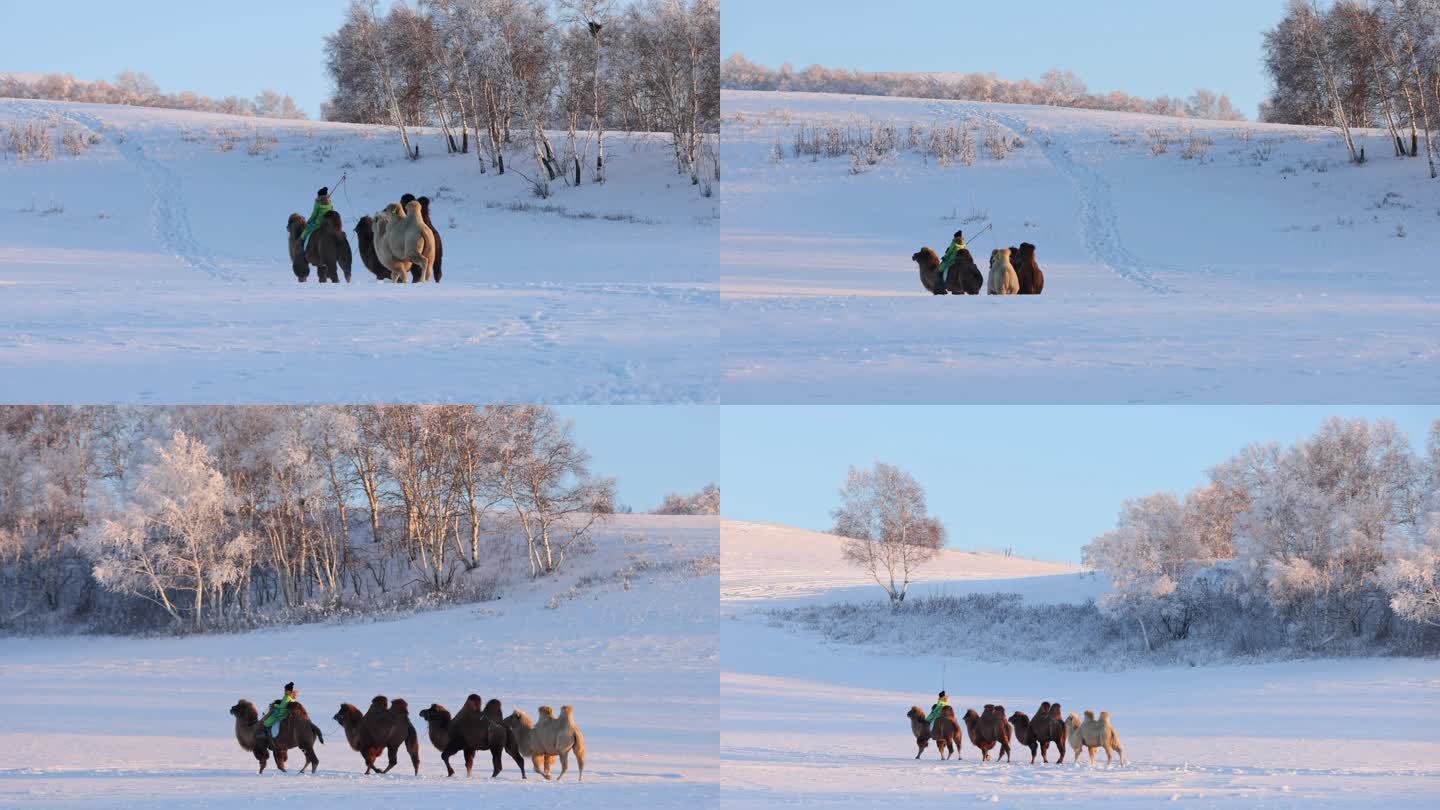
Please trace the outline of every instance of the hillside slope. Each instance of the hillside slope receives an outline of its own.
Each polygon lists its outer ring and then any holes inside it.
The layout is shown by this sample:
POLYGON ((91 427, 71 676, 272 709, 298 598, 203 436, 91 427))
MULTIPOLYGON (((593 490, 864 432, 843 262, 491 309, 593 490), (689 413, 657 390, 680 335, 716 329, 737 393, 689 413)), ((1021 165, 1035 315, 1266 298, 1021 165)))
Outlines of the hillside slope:
MULTIPOLYGON (((883 591, 865 571, 844 561, 841 551, 841 537, 790 527, 722 519, 721 599, 729 604, 764 602, 768 607, 783 602, 841 601, 851 599, 884 599, 883 591)), ((1095 578, 1081 575, 1079 566, 1010 557, 992 553, 944 549, 938 557, 919 566, 909 592, 913 595, 1021 590, 1037 578, 1045 578, 1046 596, 1055 601, 1081 600, 1093 594, 1100 586, 1095 578), (1063 579, 1065 588, 1055 587, 1063 579)))
MULTIPOLYGON (((853 573, 838 568, 835 538, 790 528, 722 522, 723 594, 721 705, 723 807, 874 807, 893 803, 982 802, 1021 807, 1149 807, 1172 801, 1200 807, 1289 807, 1356 808, 1411 803, 1439 777, 1440 727, 1431 722, 1357 725, 1346 717, 1440 717, 1440 684, 1431 661, 1396 659, 1314 660, 1244 666, 1229 665, 1101 671, 1100 661, 1005 660, 1006 625, 995 621, 981 638, 944 625, 935 628, 942 643, 900 649, 886 643, 836 644, 775 619, 767 608, 883 598, 877 588, 852 585, 853 573), (1127 763, 1074 765, 1068 750, 1065 764, 1030 764, 1029 750, 1015 743, 1011 761, 982 761, 978 749, 964 739, 960 759, 941 763, 931 745, 918 762, 906 712, 913 704, 928 708, 941 688, 959 712, 991 703, 1032 714, 1041 701, 1059 701, 1064 712, 1111 711, 1127 763)), ((1048 563, 948 552, 925 570, 920 590, 1020 593, 1028 602, 1060 593, 1064 602, 1103 586, 1099 579, 1048 563)), ((1067 612, 1056 606, 1049 626, 1059 648, 1067 642, 1067 612)), ((1079 657, 1083 638, 1071 643, 1079 657)))
POLYGON ((54 144, 54 160, 0 158, 6 200, 0 220, 0 317, 9 327, 0 340, 0 367, 7 401, 294 401, 459 400, 658 402, 714 400, 718 203, 674 173, 669 147, 660 136, 611 134, 609 181, 573 188, 553 183, 549 200, 533 197, 519 144, 507 175, 481 174, 475 155, 446 155, 437 132, 418 132, 422 160, 405 161, 393 132, 380 127, 246 118, 182 111, 0 99, 0 128, 42 127, 54 144), (296 281, 289 266, 284 225, 291 212, 309 216, 316 189, 328 185, 346 228, 408 192, 433 198, 432 218, 444 241, 444 282, 415 288, 377 283, 356 254, 352 283, 336 289, 296 281), (93 144, 76 157, 61 145, 67 132, 93 144))
POLYGON ((1440 393, 1440 356, 1429 333, 1440 311, 1440 282, 1432 260, 1440 245, 1440 183, 1429 181, 1419 161, 1390 158, 1383 132, 1361 133, 1370 161, 1360 168, 1349 165, 1334 134, 1319 129, 1029 106, 814 94, 725 91, 721 149, 727 165, 721 259, 726 399, 735 402, 1132 402, 1339 402, 1363 389, 1372 401, 1396 402, 1440 393), (1047 281, 1041 297, 932 297, 921 288, 911 254, 926 245, 942 252, 956 228, 975 235, 971 247, 984 271, 991 249, 1033 242, 1047 281), (794 154, 802 131, 867 128, 892 124, 902 148, 872 160, 794 154), (933 131, 968 129, 978 154, 974 165, 942 164, 925 153, 933 131), (1003 157, 991 152, 990 140, 1005 145, 1003 157), (908 148, 914 124, 918 149, 908 148))
POLYGON ((0 708, 7 720, 0 741, 9 755, 0 773, 0 806, 253 806, 256 802, 297 801, 308 807, 404 806, 585 807, 603 804, 685 808, 714 804, 718 783, 717 525, 714 518, 620 516, 591 554, 576 558, 556 578, 522 584, 497 601, 378 621, 362 620, 238 634, 177 638, 0 639, 0 708), (435 701, 455 710, 471 691, 534 715, 537 705, 572 704, 589 749, 584 783, 573 782, 574 768, 561 784, 522 778, 508 758, 499 779, 491 780, 484 751, 475 778, 448 778, 417 713, 435 701), (236 745, 228 709, 240 697, 260 704, 274 698, 290 679, 325 737, 317 776, 294 776, 298 752, 291 752, 292 774, 255 774, 254 759, 236 745), (414 776, 402 751, 401 764, 386 777, 364 777, 364 764, 331 717, 342 701, 364 706, 374 694, 406 698, 421 739, 421 776, 414 776))

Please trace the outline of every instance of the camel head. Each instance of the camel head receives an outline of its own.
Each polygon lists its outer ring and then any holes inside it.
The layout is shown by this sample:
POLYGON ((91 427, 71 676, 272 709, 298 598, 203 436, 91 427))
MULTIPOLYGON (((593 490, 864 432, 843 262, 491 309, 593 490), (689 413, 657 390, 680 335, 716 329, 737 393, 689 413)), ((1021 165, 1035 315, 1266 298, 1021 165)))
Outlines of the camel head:
POLYGON ((507 719, 507 724, 514 725, 524 729, 529 729, 533 727, 533 722, 527 714, 520 709, 514 709, 507 719))
POLYGON ((361 721, 363 716, 359 709, 353 705, 348 703, 342 703, 339 709, 332 719, 343 727, 348 728, 358 726, 361 721))
POLYGON ((1017 728, 1022 729, 1027 728, 1031 720, 1024 712, 1016 710, 1009 718, 1010 723, 1017 728))
POLYGON ((439 704, 432 704, 429 708, 423 709, 419 712, 419 716, 428 723, 442 725, 447 725, 451 718, 449 711, 443 706, 439 704))
POLYGON ((395 203, 391 203, 386 205, 383 210, 384 214, 393 219, 404 218, 405 214, 399 205, 395 203))
POLYGON ((247 700, 241 699, 235 705, 230 708, 229 713, 233 716, 245 723, 255 723, 258 719, 258 712, 252 703, 247 700))

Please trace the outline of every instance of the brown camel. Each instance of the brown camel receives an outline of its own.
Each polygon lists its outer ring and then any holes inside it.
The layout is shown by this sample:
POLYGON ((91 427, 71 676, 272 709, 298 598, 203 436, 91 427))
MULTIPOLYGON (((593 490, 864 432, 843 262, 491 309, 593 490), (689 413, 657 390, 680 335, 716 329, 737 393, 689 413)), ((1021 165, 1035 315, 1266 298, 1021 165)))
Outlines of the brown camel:
POLYGON ((1024 241, 1019 247, 1018 253, 1012 254, 1013 264, 1015 268, 1020 286, 1019 294, 1042 294, 1044 286, 1044 275, 1035 258, 1036 245, 1024 241))
POLYGON ((504 724, 500 702, 493 699, 482 707, 481 697, 472 693, 466 700, 460 711, 452 717, 446 708, 435 703, 418 714, 427 722, 429 737, 433 745, 442 752, 442 759, 450 776, 455 772, 448 759, 457 752, 464 751, 467 777, 471 775, 476 750, 487 750, 491 753, 493 769, 492 778, 497 777, 502 769, 502 751, 510 754, 522 773, 522 779, 526 778, 524 760, 520 755, 514 732, 504 724))
POLYGON ((927 714, 918 706, 913 706, 906 714, 911 724, 912 733, 915 738, 918 750, 915 759, 920 759, 929 742, 931 729, 929 724, 926 720, 927 714))
POLYGON ((347 739, 352 749, 362 754, 367 766, 366 773, 388 773, 397 763, 398 750, 403 745, 409 753, 416 776, 419 769, 419 745, 416 730, 409 720, 408 705, 402 698, 389 702, 385 696, 375 696, 367 711, 362 714, 355 706, 344 702, 333 718, 345 731, 347 739), (383 751, 388 751, 389 763, 383 770, 376 766, 375 761, 383 751))
POLYGON ((932 725, 931 736, 936 742, 937 749, 941 754, 943 760, 948 758, 952 752, 958 759, 964 759, 961 755, 961 746, 962 736, 959 723, 956 718, 953 708, 947 705, 943 709, 932 725))
POLYGON ((299 772, 303 774, 307 766, 315 773, 319 761, 313 749, 316 741, 324 744, 323 735, 318 727, 313 724, 302 704, 295 702, 290 704, 287 717, 281 722, 277 734, 272 736, 265 730, 255 707, 249 700, 240 699, 230 710, 230 714, 235 717, 235 735, 240 746, 254 755, 259 764, 258 774, 264 772, 268 759, 268 754, 273 751, 277 768, 284 772, 288 749, 301 748, 306 761, 299 772))
POLYGON ((1004 714, 1004 706, 986 703, 983 713, 977 714, 974 709, 967 710, 964 719, 970 739, 975 746, 981 750, 983 761, 990 761, 990 750, 998 744, 1001 748, 995 760, 1003 756, 1010 762, 1010 741, 1012 737, 1012 729, 1004 714))

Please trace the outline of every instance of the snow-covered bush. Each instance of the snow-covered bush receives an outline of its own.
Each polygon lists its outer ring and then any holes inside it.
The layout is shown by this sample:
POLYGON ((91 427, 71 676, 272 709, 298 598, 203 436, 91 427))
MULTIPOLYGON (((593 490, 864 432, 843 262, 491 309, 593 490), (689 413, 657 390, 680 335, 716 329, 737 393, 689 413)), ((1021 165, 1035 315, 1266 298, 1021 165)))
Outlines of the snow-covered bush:
POLYGON ((720 487, 713 483, 707 485, 697 493, 686 495, 678 493, 671 493, 665 496, 661 505, 652 513, 663 515, 720 515, 720 487))

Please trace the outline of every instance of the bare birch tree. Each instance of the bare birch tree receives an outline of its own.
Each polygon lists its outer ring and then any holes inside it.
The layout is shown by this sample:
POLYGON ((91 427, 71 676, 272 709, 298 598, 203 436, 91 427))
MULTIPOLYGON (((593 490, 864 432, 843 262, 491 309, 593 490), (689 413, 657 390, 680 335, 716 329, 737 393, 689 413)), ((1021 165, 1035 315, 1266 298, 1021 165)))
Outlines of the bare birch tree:
POLYGON ((909 473, 891 464, 878 462, 870 469, 850 468, 845 485, 839 490, 841 505, 830 513, 835 521, 832 532, 846 539, 841 551, 848 562, 862 568, 884 589, 892 603, 897 606, 904 601, 909 586, 920 565, 936 556, 945 543, 945 530, 938 520, 928 515, 923 489, 909 473))

